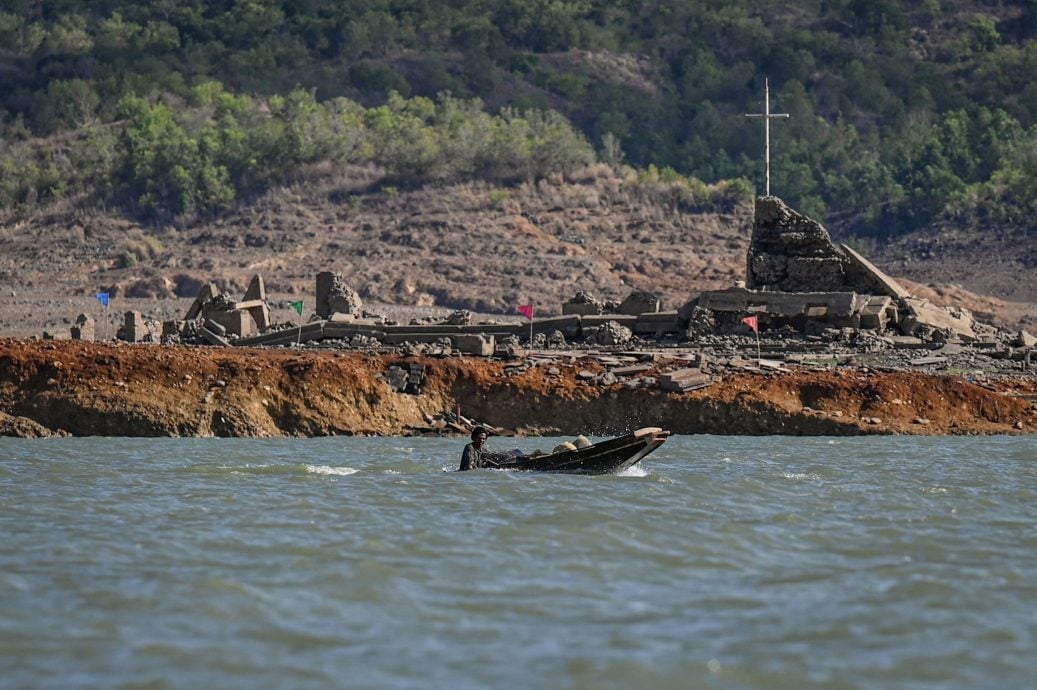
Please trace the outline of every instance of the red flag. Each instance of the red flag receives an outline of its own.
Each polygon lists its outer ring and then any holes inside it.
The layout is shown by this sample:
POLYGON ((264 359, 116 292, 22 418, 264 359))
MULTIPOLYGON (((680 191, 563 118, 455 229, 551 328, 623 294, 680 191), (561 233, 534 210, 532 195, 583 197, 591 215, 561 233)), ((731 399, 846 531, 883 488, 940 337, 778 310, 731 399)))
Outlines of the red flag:
POLYGON ((519 305, 517 308, 520 313, 524 315, 527 319, 532 320, 534 312, 534 304, 528 304, 526 305, 519 305))
POLYGON ((758 323, 758 319, 757 315, 754 315, 743 318, 741 321, 747 325, 759 336, 758 323))

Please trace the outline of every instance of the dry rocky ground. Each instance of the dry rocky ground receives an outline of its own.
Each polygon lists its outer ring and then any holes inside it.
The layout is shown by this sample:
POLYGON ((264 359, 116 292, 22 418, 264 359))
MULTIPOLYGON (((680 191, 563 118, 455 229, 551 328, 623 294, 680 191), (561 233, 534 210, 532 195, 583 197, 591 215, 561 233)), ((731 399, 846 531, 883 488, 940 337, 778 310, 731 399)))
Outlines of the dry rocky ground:
MULTIPOLYGON (((111 291, 114 315, 133 308, 157 320, 182 317, 203 281, 212 280, 238 299, 255 273, 264 277, 277 320, 292 320, 288 302, 301 299, 312 306, 316 272, 337 270, 375 311, 403 316, 447 313, 455 309, 514 315, 516 304, 536 303, 538 315, 559 314, 561 304, 583 289, 601 299, 622 299, 635 289, 657 293, 666 308, 676 308, 703 290, 727 287, 744 278, 746 252, 753 222, 750 204, 719 212, 689 213, 670 202, 664 188, 649 193, 603 166, 596 166, 576 175, 506 188, 472 184, 414 190, 371 189, 372 172, 357 170, 272 192, 238 211, 182 227, 147 228, 124 217, 65 205, 29 218, 0 221, 0 337, 66 332, 78 312, 102 316, 95 292, 111 291)), ((1037 238, 1025 234, 947 232, 868 247, 865 254, 916 294, 941 305, 967 307, 988 322, 1008 328, 1037 325, 1037 238)))
POLYGON ((254 274, 262 275, 280 317, 290 318, 287 302, 301 298, 311 305, 317 271, 339 271, 367 303, 405 307, 515 314, 516 304, 536 303, 538 314, 558 314, 562 303, 583 289, 602 299, 622 299, 635 289, 654 290, 673 309, 703 289, 725 287, 742 276, 751 223, 751 205, 722 213, 687 214, 648 200, 605 167, 597 167, 576 178, 501 188, 472 184, 405 192, 389 188, 369 193, 363 171, 271 193, 238 212, 182 228, 144 229, 126 218, 62 208, 24 221, 7 221, 0 228, 0 335, 28 335, 66 328, 80 310, 98 314, 95 292, 113 290, 112 310, 137 309, 154 318, 181 317, 203 281, 212 280, 238 298, 254 274))
MULTIPOLYGON (((81 311, 98 317, 97 334, 113 336, 125 310, 134 309, 155 320, 182 318, 202 283, 211 280, 238 299, 256 273, 265 279, 276 323, 298 320, 288 303, 300 299, 312 310, 316 272, 336 270, 359 292, 369 310, 404 322, 464 308, 483 316, 519 319, 514 307, 533 301, 539 315, 559 314, 561 304, 583 289, 602 299, 622 299, 635 289, 657 293, 666 309, 676 308, 703 290, 727 287, 742 279, 752 222, 751 205, 693 214, 667 201, 665 190, 647 193, 600 166, 576 175, 503 189, 475 184, 416 190, 370 189, 371 173, 359 170, 272 192, 239 211, 182 227, 146 228, 122 216, 62 206, 28 219, 6 219, 0 225, 0 430, 22 436, 60 432, 107 435, 241 435, 398 434, 428 427, 429 418, 463 404, 466 414, 518 433, 607 433, 632 426, 666 426, 678 433, 1034 433, 1033 372, 973 379, 968 370, 987 366, 969 361, 944 374, 896 373, 880 367, 793 367, 785 373, 727 372, 710 388, 686 393, 587 384, 576 373, 599 364, 571 361, 552 374, 539 365, 508 375, 503 361, 463 358, 429 359, 432 383, 419 397, 391 391, 382 374, 404 355, 112 345, 22 340, 46 331, 63 336, 81 311), (113 294, 109 326, 94 295, 102 290, 113 294)), ((986 321, 1010 330, 1037 325, 1034 237, 993 232, 970 238, 961 233, 907 238, 864 253, 913 292, 940 305, 967 307, 986 321)), ((654 374, 679 365, 660 358, 654 374)))

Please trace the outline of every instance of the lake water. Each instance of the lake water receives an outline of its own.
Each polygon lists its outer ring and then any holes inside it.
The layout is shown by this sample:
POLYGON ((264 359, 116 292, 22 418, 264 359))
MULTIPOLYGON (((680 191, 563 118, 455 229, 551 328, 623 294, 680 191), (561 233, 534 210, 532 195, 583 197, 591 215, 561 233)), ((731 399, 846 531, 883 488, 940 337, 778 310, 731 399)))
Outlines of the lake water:
MULTIPOLYGON (((824 438, 674 437, 627 476, 588 477, 484 471, 452 473, 464 441, 413 438, 272 440, 180 439, 0 439, 0 688, 636 688, 889 688, 1033 688, 1037 682, 1037 437, 828 439, 824 438)), ((493 449, 553 447, 553 439, 490 439, 493 449)))

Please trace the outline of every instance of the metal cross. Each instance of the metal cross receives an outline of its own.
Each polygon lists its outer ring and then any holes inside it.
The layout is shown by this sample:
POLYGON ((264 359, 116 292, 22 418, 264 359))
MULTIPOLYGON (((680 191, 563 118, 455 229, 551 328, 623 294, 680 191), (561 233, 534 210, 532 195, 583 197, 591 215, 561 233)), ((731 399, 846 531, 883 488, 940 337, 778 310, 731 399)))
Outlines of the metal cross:
POLYGON ((769 82, 765 77, 765 106, 764 113, 760 114, 744 114, 748 118, 763 118, 765 125, 765 150, 766 172, 766 196, 770 196, 770 131, 769 124, 771 119, 788 118, 791 116, 787 113, 771 113, 769 101, 769 82))

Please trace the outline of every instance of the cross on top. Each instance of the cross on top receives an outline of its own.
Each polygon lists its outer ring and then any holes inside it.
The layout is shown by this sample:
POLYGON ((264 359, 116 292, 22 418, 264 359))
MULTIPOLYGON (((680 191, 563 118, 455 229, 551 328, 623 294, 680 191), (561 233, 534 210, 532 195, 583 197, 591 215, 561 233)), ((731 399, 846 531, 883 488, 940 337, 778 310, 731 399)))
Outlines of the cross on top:
POLYGON ((752 114, 744 114, 748 118, 763 118, 765 126, 765 154, 766 176, 766 196, 770 196, 770 129, 769 124, 771 119, 789 118, 791 116, 787 113, 771 113, 769 101, 769 81, 765 77, 765 106, 764 113, 752 114))

